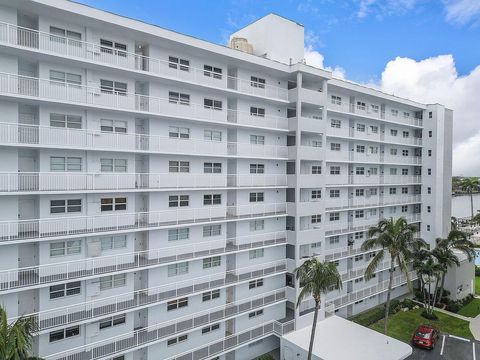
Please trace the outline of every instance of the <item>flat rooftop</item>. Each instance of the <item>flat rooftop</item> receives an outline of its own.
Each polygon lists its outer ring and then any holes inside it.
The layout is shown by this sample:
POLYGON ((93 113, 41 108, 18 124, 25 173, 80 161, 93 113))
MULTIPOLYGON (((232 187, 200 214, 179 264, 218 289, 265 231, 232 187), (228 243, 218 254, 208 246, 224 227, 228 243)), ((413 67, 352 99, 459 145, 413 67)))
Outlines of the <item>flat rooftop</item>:
MULTIPOLYGON (((319 359, 326 360, 345 360, 349 359, 362 360, 401 360, 405 359, 412 354, 412 348, 407 344, 345 319, 337 316, 332 316, 324 320, 317 322, 314 346, 313 347, 313 355, 319 359)), ((289 342, 303 349, 308 353, 311 329, 311 325, 304 328, 285 335, 282 340, 282 347, 289 342)))

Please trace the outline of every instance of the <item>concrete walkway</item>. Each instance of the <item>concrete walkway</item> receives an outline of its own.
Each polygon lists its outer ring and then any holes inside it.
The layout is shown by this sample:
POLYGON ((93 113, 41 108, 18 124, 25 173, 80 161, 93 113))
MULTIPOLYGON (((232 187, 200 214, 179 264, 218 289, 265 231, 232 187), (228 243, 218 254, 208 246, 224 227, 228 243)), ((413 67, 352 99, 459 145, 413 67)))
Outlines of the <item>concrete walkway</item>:
POLYGON ((475 340, 480 340, 480 315, 474 318, 466 317, 449 311, 437 308, 435 308, 435 312, 440 312, 463 320, 469 322, 469 328, 475 340))

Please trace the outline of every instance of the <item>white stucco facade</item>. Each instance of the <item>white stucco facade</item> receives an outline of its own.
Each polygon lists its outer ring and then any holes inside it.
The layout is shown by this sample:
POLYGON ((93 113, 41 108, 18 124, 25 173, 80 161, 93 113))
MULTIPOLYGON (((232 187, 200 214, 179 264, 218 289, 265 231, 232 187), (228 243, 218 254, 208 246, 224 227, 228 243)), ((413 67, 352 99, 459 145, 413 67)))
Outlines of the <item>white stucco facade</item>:
MULTIPOLYGON (((330 72, 303 64, 303 26, 271 14, 234 34, 254 45, 252 55, 68 1, 0 0, 0 221, 0 299, 11 319, 21 315, 36 315, 41 329, 33 349, 46 360, 71 359, 250 359, 279 347, 280 336, 311 324, 312 306, 309 300, 294 308, 299 289, 291 274, 307 257, 314 255, 337 264, 344 283, 342 292, 328 293, 321 308, 346 318, 385 301, 388 263, 381 264, 375 277, 367 282, 362 276, 372 254, 360 250, 367 229, 383 217, 402 217, 419 226, 420 236, 433 244, 435 237, 445 236, 450 213, 451 145, 452 112, 439 105, 420 104, 332 77, 330 72), (288 41, 271 36, 288 31, 288 41)), ((407 293, 406 281, 396 269, 393 297, 407 293)))

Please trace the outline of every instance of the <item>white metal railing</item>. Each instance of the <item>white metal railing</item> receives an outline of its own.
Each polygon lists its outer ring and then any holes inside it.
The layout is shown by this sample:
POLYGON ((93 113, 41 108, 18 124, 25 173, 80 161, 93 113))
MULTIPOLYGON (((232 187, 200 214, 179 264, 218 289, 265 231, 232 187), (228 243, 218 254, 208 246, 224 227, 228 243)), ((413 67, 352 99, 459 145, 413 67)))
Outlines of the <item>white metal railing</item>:
POLYGON ((87 345, 83 345, 72 349, 47 356, 45 360, 56 359, 72 359, 93 360, 116 354, 122 351, 131 350, 164 340, 175 334, 189 332, 198 327, 207 325, 216 321, 223 320, 239 316, 249 311, 282 302, 286 300, 286 288, 270 292, 258 296, 222 306, 170 321, 152 325, 104 340, 91 343, 87 345))
POLYGON ((421 195, 413 195, 395 196, 391 196, 387 195, 382 197, 377 196, 365 197, 356 197, 349 199, 344 199, 340 198, 335 200, 326 200, 325 205, 326 210, 336 210, 353 208, 372 207, 379 207, 387 205, 396 205, 409 204, 414 203, 421 202, 421 195))
POLYGON ((107 108, 173 117, 196 119, 203 121, 226 123, 235 123, 252 126, 286 130, 288 126, 288 119, 284 117, 266 115, 262 117, 254 116, 247 112, 237 110, 211 107, 201 104, 173 102, 168 99, 126 92, 101 90, 100 86, 96 87, 73 84, 32 77, 6 73, 0 73, 0 93, 18 95, 63 102, 87 105, 103 108, 107 108))
POLYGON ((104 47, 98 44, 72 39, 11 24, 0 22, 0 43, 29 48, 59 55, 83 59, 99 63, 132 70, 147 72, 154 75, 184 81, 193 82, 200 85, 236 90, 243 93, 283 100, 288 100, 288 89, 268 84, 262 84, 251 80, 217 74, 203 69, 172 63, 166 60, 145 56, 121 50, 104 47))
POLYGON ((237 142, 213 141, 197 138, 182 139, 143 134, 102 132, 91 129, 75 129, 13 123, 0 123, 0 143, 11 145, 25 145, 29 144, 48 147, 54 146, 58 147, 75 148, 94 150, 139 151, 143 152, 175 154, 185 154, 203 156, 207 155, 212 156, 280 157, 287 158, 288 150, 286 145, 268 144, 262 145, 237 142))
POLYGON ((196 223, 202 223, 216 221, 224 221, 266 216, 286 215, 286 203, 257 203, 252 205, 224 206, 212 206, 201 208, 193 208, 157 211, 129 213, 107 215, 71 216, 23 220, 0 221, 0 243, 13 240, 32 239, 46 239, 54 237, 65 237, 71 235, 77 235, 151 228, 159 228, 167 226, 185 225, 196 223))
POLYGON ((0 192, 72 191, 105 190, 129 190, 146 189, 150 190, 161 189, 211 188, 242 187, 283 186, 287 184, 286 175, 262 174, 228 174, 182 173, 166 173, 162 174, 152 173, 114 173, 104 172, 96 173, 74 172, 18 172, 12 173, 0 172, 0 192))
POLYGON ((363 254, 380 250, 380 248, 375 248, 367 251, 363 250, 360 246, 355 247, 352 245, 350 246, 330 249, 326 249, 323 253, 326 261, 333 261, 344 258, 352 257, 359 254, 363 254))
MULTIPOLYGON (((345 282, 352 280, 356 278, 363 277, 368 266, 369 265, 351 269, 340 273, 342 281, 345 282)), ((375 272, 379 272, 384 271, 389 269, 390 267, 391 262, 387 260, 382 262, 378 264, 377 269, 376 267, 375 272)))
POLYGON ((418 146, 422 145, 422 139, 414 136, 404 137, 381 136, 384 134, 376 133, 372 133, 367 126, 367 131, 358 131, 353 129, 343 128, 328 128, 327 137, 334 137, 351 139, 351 138, 368 141, 395 144, 401 144, 418 146))
MULTIPOLYGON (((40 330, 44 330, 104 316, 120 312, 129 311, 142 306, 153 306, 176 298, 236 284, 254 279, 280 274, 286 272, 286 260, 275 261, 216 273, 190 279, 120 294, 89 301, 37 312, 25 315, 35 317, 40 330)), ((18 319, 12 317, 12 321, 18 319)))
POLYGON ((272 233, 244 236, 214 241, 210 241, 172 247, 153 249, 142 251, 106 256, 102 256, 23 268, 0 271, 0 290, 10 290, 35 285, 48 284, 54 282, 65 281, 139 268, 160 266, 171 263, 216 255, 221 255, 229 253, 282 244, 286 244, 286 230, 272 233))
POLYGON ((409 164, 413 165, 422 164, 422 157, 420 156, 400 156, 384 155, 383 158, 383 162, 388 163, 394 163, 409 164))

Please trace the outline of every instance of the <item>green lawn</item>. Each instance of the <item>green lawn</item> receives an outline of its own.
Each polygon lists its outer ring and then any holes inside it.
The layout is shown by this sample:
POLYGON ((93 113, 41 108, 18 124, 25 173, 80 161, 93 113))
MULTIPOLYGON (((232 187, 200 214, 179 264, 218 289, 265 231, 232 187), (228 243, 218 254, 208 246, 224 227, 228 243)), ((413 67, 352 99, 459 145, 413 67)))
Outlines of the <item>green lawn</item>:
POLYGON ((480 295, 480 277, 475 277, 475 293, 478 295, 480 295))
POLYGON ((478 299, 474 298, 470 303, 462 307, 458 312, 458 314, 469 317, 475 317, 480 314, 480 299, 478 299))
MULTIPOLYGON (((411 311, 403 312, 401 311, 391 316, 388 323, 388 335, 407 343, 410 343, 411 337, 416 328, 420 325, 425 324, 429 324, 434 326, 442 332, 470 339, 474 339, 470 331, 468 322, 439 312, 435 312, 439 319, 435 321, 428 320, 420 316, 422 309, 416 309, 411 311)), ((383 319, 378 322, 370 326, 370 328, 383 333, 383 319)))

